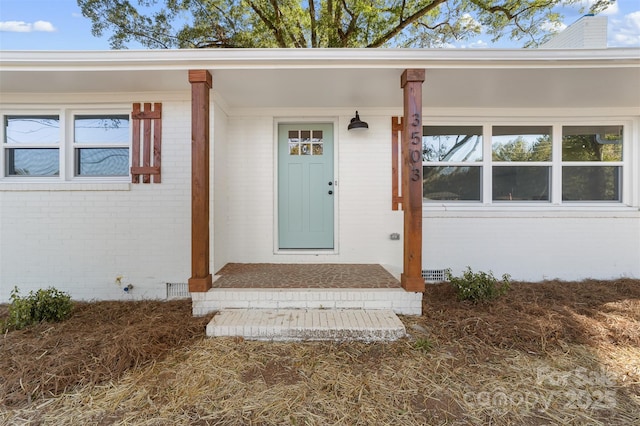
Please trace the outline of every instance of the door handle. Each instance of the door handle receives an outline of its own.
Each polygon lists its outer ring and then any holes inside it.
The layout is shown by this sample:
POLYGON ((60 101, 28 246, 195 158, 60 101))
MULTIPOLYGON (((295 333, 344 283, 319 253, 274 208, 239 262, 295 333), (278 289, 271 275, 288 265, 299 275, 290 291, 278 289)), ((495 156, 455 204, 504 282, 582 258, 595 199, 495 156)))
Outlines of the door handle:
POLYGON ((333 193, 333 191, 329 190, 328 193, 330 195, 334 194, 333 193))
POLYGON ((330 180, 328 183, 329 186, 332 186, 333 184, 332 180, 331 182, 330 180))

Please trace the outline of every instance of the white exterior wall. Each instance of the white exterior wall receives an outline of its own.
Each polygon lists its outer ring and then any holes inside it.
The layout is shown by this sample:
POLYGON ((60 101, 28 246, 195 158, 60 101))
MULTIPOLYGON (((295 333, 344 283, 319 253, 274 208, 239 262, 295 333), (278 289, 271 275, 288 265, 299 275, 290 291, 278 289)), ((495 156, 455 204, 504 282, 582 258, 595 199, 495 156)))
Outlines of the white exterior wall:
MULTIPOLYGON (((228 262, 319 263, 378 263, 401 269, 403 242, 390 240, 390 233, 403 233, 402 211, 391 211, 391 117, 402 111, 360 109, 360 115, 371 127, 365 132, 347 132, 347 125, 355 110, 295 109, 230 111, 222 103, 212 102, 211 197, 211 270, 213 274, 228 262), (335 121, 336 239, 335 252, 279 253, 276 248, 276 131, 278 122, 335 121)), ((76 299, 164 298, 166 282, 186 282, 190 274, 191 230, 191 124, 188 94, 141 99, 163 103, 162 184, 40 183, 16 183, 4 178, 0 190, 0 301, 6 302, 14 285, 20 286, 22 293, 51 285, 68 292, 76 299), (135 287, 129 295, 121 289, 130 282, 135 287), (116 277, 122 276, 122 285, 116 285, 116 277)), ((625 205, 570 208, 563 207, 489 206, 459 207, 424 205, 423 265, 426 270, 450 268, 457 274, 469 265, 475 270, 510 273, 514 279, 535 280, 558 277, 562 279, 640 277, 640 151, 639 118, 627 119, 629 143, 625 147, 625 205)), ((485 112, 453 111, 425 111, 430 123, 459 121, 485 112)), ((519 115, 522 122, 550 111, 492 111, 492 117, 519 115)), ((564 111, 552 116, 605 117, 602 111, 564 111)), ((119 99, 139 100, 121 93, 119 99)))
POLYGON ((227 124, 228 118, 226 113, 220 105, 212 103, 213 117, 213 128, 209 135, 214 135, 210 147, 210 153, 212 157, 210 164, 214 168, 210 172, 210 187, 212 191, 210 198, 210 233, 211 258, 210 269, 212 275, 226 264, 228 254, 227 245, 229 240, 227 227, 229 202, 227 166, 227 146, 233 142, 227 139, 227 124))
MULTIPOLYGON (((278 122, 327 120, 332 112, 304 110, 309 119, 299 118, 295 111, 277 111, 277 116, 266 111, 229 115, 226 171, 229 208, 225 229, 228 233, 225 258, 227 262, 322 263, 382 263, 400 271, 402 265, 402 241, 391 241, 388 235, 394 232, 403 233, 402 212, 391 211, 391 175, 390 116, 401 112, 360 111, 361 117, 371 126, 366 132, 348 132, 346 128, 351 115, 341 113, 335 125, 337 197, 337 230, 336 253, 278 253, 275 240, 277 223, 275 206, 276 152, 275 130, 278 122)), ((536 281, 555 278, 566 279, 640 277, 640 214, 638 207, 640 186, 631 182, 637 178, 640 152, 638 148, 638 124, 636 119, 627 127, 629 142, 625 147, 625 205, 557 206, 496 205, 442 206, 425 204, 423 218, 423 269, 451 269, 457 275, 468 265, 475 270, 492 271, 497 275, 508 272, 514 279, 536 281)), ((490 122, 504 120, 506 115, 520 115, 517 121, 548 120, 538 116, 549 111, 501 112, 494 118, 481 118, 490 122)), ((448 117, 440 119, 432 112, 428 112, 429 122, 450 122, 453 111, 447 111, 448 117)), ((594 112, 565 112, 568 121, 594 112)))
POLYGON ((470 214, 428 212, 424 215, 423 262, 426 269, 442 269, 451 268, 454 275, 460 274, 468 265, 475 271, 492 271, 497 277, 507 272, 516 280, 538 281, 549 279, 579 280, 587 278, 608 279, 623 277, 640 277, 640 219, 638 214, 617 215, 595 214, 574 212, 565 214, 507 213, 488 214, 479 212, 470 214))
MULTIPOLYGON (((191 131, 190 104, 189 100, 169 102, 157 99, 163 103, 162 184, 98 183, 65 182, 61 183, 16 183, 4 178, 0 188, 0 302, 6 302, 13 287, 18 286, 24 296, 28 291, 51 286, 69 292, 74 299, 112 299, 165 298, 167 282, 186 282, 190 274, 190 229, 191 131), (131 292, 125 293, 122 288, 129 283, 134 286, 131 292), (121 285, 116 284, 117 276, 122 276, 121 285)), ((129 95, 122 95, 134 102, 129 95)))
POLYGON ((228 233, 225 258, 228 262, 281 263, 376 263, 397 265, 402 263, 402 242, 389 240, 392 232, 402 233, 402 214, 391 210, 391 185, 389 165, 391 161, 390 128, 390 117, 365 114, 371 128, 365 133, 347 132, 348 115, 332 116, 325 111, 305 111, 305 117, 300 118, 300 110, 278 111, 277 119, 269 110, 229 116, 226 148, 227 152, 228 215, 225 228, 228 233), (275 206, 277 146, 275 136, 278 122, 300 121, 305 122, 335 120, 334 139, 336 158, 334 173, 338 184, 335 190, 337 212, 335 225, 337 231, 336 250, 331 252, 318 252, 278 253, 276 237, 277 216, 275 206))

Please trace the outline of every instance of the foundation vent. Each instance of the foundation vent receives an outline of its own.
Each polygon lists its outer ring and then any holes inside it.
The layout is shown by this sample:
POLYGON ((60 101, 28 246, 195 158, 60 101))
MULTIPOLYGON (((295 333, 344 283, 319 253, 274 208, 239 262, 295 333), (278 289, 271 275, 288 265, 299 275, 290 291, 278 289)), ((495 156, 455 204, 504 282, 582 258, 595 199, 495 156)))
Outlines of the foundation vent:
POLYGON ((191 296, 188 290, 188 283, 166 283, 166 287, 167 299, 174 299, 187 298, 191 296))
POLYGON ((422 271, 422 277, 426 283, 435 283, 439 282, 446 281, 446 269, 426 269, 422 271))

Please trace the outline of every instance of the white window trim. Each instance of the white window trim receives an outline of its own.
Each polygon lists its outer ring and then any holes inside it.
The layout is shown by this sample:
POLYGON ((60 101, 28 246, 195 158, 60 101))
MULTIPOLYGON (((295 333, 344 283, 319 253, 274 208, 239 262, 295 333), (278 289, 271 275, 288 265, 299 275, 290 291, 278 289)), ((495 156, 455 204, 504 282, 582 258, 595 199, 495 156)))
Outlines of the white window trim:
MULTIPOLYGON (((75 176, 74 116, 79 115, 128 115, 131 123, 131 104, 91 105, 78 104, 43 108, 20 105, 3 107, 0 111, 0 118, 2 122, 0 129, 0 191, 25 191, 32 190, 36 191, 97 190, 129 190, 131 179, 130 172, 125 176, 75 176), (6 165, 5 152, 8 147, 5 143, 4 117, 8 115, 59 115, 60 129, 60 144, 56 146, 59 151, 59 175, 50 177, 40 176, 6 176, 6 165)), ((129 168, 131 164, 131 136, 132 126, 129 126, 129 168)))
MULTIPOLYGON (((66 133, 65 143, 67 152, 65 153, 66 177, 66 181, 91 182, 131 182, 130 168, 131 169, 132 131, 131 106, 127 110, 121 109, 101 109, 95 110, 79 109, 67 110, 66 133), (92 148, 107 147, 108 144, 93 145, 91 144, 76 144, 74 132, 75 126, 75 117, 80 115, 127 115, 129 118, 129 140, 126 146, 129 150, 128 174, 125 176, 79 176, 75 174, 76 154, 76 149, 81 148, 92 148)), ((125 147, 125 145, 111 145, 108 147, 125 147)))
MULTIPOLYGON (((529 119, 516 118, 474 117, 456 117, 456 118, 424 120, 422 126, 483 126, 483 160, 476 162, 423 162, 423 166, 482 166, 481 201, 423 201, 423 210, 427 212, 432 211, 468 211, 484 210, 497 212, 506 210, 511 211, 620 211, 624 210, 638 211, 638 207, 634 205, 637 199, 633 195, 637 191, 639 183, 633 182, 632 175, 638 173, 631 168, 640 166, 634 159, 638 155, 633 146, 637 131, 636 124, 637 119, 629 117, 578 118, 574 117, 533 117, 529 119), (622 161, 607 162, 601 166, 622 166, 621 201, 562 201, 562 165, 567 162, 562 162, 562 126, 578 126, 587 124, 594 125, 620 125, 624 127, 622 152, 623 156, 622 161), (492 201, 492 170, 493 166, 491 141, 492 127, 503 125, 516 126, 547 125, 552 127, 552 158, 550 162, 515 162, 508 165, 546 165, 551 167, 550 202, 530 201, 506 202, 492 201)), ((593 165, 593 162, 585 162, 585 165, 593 165)), ((570 165, 579 165, 577 161, 570 165)))

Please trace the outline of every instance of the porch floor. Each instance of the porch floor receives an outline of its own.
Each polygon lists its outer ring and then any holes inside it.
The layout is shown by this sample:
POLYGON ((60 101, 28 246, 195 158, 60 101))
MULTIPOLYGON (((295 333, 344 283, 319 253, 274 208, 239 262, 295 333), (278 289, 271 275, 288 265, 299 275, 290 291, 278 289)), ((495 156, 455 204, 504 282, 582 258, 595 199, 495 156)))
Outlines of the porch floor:
POLYGON ((395 289, 401 288, 400 282, 383 267, 377 264, 269 264, 259 263, 255 264, 235 263, 228 263, 216 273, 217 278, 213 284, 213 288, 251 288, 255 289, 268 288, 307 288, 352 289, 356 288, 395 289))

